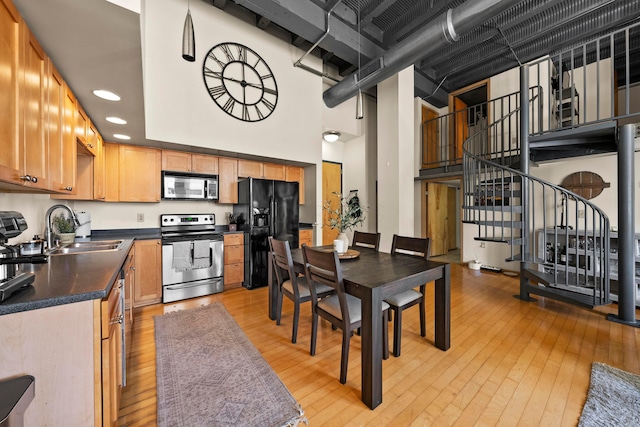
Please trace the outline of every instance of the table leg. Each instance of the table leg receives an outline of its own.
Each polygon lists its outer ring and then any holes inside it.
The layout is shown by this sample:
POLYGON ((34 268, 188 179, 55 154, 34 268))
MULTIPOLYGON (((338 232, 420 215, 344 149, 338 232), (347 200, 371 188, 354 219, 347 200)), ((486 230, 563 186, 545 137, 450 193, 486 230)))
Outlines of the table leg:
POLYGON ((436 280, 435 285, 435 344, 437 348, 447 351, 450 347, 450 306, 451 302, 450 291, 450 264, 445 264, 442 268, 442 277, 436 280))
POLYGON ((361 330, 361 335, 362 349, 361 356, 362 384, 361 399, 369 408, 374 409, 382 402, 382 313, 381 309, 382 301, 380 294, 379 289, 371 289, 365 294, 361 300, 362 319, 361 330))

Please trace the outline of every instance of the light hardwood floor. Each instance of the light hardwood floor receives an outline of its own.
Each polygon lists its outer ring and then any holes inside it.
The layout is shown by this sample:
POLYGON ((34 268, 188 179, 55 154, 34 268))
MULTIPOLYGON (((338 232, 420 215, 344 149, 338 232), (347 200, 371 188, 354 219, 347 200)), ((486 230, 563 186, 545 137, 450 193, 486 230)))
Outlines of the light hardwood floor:
POLYGON ((524 302, 512 296, 518 293, 519 279, 488 272, 473 271, 461 265, 452 265, 451 349, 445 352, 433 347, 433 287, 429 288, 427 310, 428 327, 426 339, 420 337, 417 308, 408 310, 403 317, 402 356, 383 361, 383 403, 372 412, 360 400, 360 338, 352 338, 347 385, 339 384, 340 331, 333 331, 325 321, 320 324, 316 357, 309 356, 310 317, 308 304, 303 306, 297 344, 291 344, 292 304, 285 298, 281 327, 267 317, 267 289, 234 289, 215 295, 167 305, 160 304, 136 310, 128 371, 128 384, 123 393, 119 422, 120 426, 154 426, 156 421, 155 355, 153 317, 174 310, 186 309, 216 301, 221 301, 304 409, 310 426, 440 426, 505 425, 575 426, 586 398, 592 361, 598 361, 635 373, 640 373, 640 330, 605 320, 605 313, 617 313, 617 305, 590 310, 539 297, 536 302, 524 302))

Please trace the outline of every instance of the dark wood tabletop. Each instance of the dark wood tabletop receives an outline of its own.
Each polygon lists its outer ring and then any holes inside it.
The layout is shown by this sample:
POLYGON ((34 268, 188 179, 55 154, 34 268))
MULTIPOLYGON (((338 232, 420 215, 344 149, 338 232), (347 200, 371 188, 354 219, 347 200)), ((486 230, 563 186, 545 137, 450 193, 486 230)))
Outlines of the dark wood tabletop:
MULTIPOLYGON (((449 264, 426 260, 422 257, 400 254, 392 254, 359 247, 360 254, 357 258, 341 260, 345 286, 347 292, 361 299, 362 305, 362 401, 373 410, 382 402, 382 325, 378 320, 383 299, 395 293, 414 288, 429 282, 435 282, 435 346, 442 350, 448 350, 450 346, 450 268, 449 264)), ((270 281, 269 306, 269 317, 275 320, 275 306, 277 291, 270 281)), ((292 256, 296 270, 303 271, 302 249, 292 249, 292 256)))

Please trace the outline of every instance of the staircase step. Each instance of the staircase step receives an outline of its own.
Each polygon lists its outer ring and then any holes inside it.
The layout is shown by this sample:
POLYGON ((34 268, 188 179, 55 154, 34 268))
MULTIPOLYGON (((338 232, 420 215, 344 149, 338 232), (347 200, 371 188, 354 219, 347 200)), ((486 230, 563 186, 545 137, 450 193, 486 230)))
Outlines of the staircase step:
POLYGON ((554 147, 560 145, 571 145, 576 143, 576 141, 589 142, 613 142, 615 145, 615 137, 617 125, 615 120, 605 122, 566 129, 550 131, 546 133, 532 136, 529 137, 530 148, 554 147))
POLYGON ((470 211, 497 211, 507 213, 522 213, 522 207, 518 205, 497 206, 489 205, 482 205, 480 206, 463 206, 463 209, 470 211))
POLYGON ((522 221, 504 221, 496 220, 490 221, 478 220, 472 222, 475 224, 481 226, 487 226, 504 228, 517 229, 522 229, 522 221))
POLYGON ((592 295, 578 293, 563 289, 529 284, 525 286, 526 292, 556 300, 589 308, 593 308, 597 305, 605 305, 610 304, 610 299, 606 298, 601 304, 594 304, 594 299, 592 295))
POLYGON ((521 238, 512 238, 509 236, 506 236, 502 237, 474 237, 474 240, 479 241, 489 242, 506 243, 510 245, 521 245, 523 241, 521 238))

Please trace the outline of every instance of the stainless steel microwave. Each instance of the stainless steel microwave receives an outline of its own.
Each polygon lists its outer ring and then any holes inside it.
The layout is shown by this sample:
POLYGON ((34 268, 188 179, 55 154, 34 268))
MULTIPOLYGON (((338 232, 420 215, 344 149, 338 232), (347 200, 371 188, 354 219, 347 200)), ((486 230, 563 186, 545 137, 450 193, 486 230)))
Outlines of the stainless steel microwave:
POLYGON ((214 175, 166 171, 162 171, 162 199, 169 200, 206 200, 211 201, 218 200, 218 175, 214 175))

